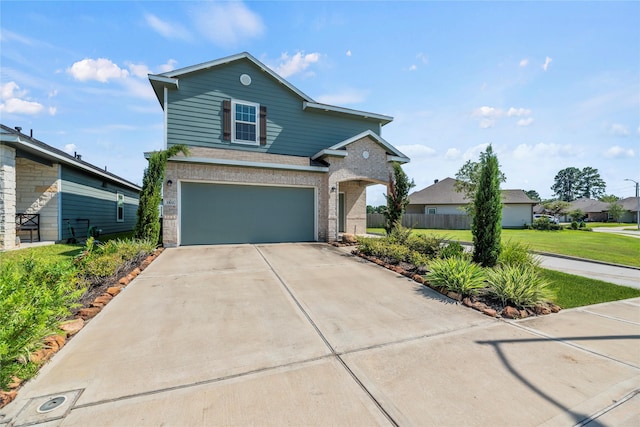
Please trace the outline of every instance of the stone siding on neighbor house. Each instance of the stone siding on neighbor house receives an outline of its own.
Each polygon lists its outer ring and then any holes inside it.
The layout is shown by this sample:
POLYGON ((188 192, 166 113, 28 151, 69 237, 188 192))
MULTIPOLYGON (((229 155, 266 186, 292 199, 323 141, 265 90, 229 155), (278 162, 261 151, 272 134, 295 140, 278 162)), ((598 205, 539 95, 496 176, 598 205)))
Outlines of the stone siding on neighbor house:
MULTIPOLYGON (((174 184, 170 187, 166 186, 167 179, 177 183, 181 180, 198 182, 225 183, 239 183, 284 186, 296 186, 315 187, 318 196, 317 207, 317 214, 318 240, 327 240, 327 234, 327 196, 329 192, 325 173, 258 168, 169 161, 167 165, 164 189, 163 224, 163 242, 166 247, 173 247, 178 245, 178 229, 179 225, 178 210, 179 203, 178 196, 178 185, 174 184)), ((258 161, 254 155, 248 161, 258 161)), ((249 153, 254 154, 266 155, 259 153, 249 153)))
POLYGON ((4 145, 0 145, 0 193, 2 196, 0 199, 0 250, 5 250, 14 248, 16 239, 15 228, 16 201, 15 184, 16 178, 15 149, 4 145))
MULTIPOLYGON (((45 241, 55 241, 59 239, 59 225, 58 221, 60 184, 59 175, 60 164, 49 166, 22 158, 16 158, 17 171, 16 178, 16 191, 19 196, 16 202, 16 213, 40 213, 40 240, 45 241)), ((29 240, 29 231, 19 233, 22 241, 29 240)))

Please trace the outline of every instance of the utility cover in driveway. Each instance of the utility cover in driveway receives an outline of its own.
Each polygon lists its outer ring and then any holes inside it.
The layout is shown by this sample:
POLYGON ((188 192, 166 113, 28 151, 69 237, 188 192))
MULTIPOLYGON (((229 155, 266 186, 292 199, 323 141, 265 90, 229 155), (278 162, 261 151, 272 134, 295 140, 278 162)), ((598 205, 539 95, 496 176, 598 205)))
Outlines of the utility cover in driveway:
POLYGON ((181 245, 245 243, 263 243, 312 241, 316 240, 315 231, 315 192, 312 188, 198 183, 185 182, 181 184, 181 245))

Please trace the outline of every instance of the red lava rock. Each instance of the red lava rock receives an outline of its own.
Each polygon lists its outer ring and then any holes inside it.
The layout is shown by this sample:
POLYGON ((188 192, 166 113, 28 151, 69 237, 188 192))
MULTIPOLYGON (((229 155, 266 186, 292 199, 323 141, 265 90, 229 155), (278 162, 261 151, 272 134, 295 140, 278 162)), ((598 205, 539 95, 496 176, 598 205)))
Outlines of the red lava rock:
POLYGON ((520 316, 520 311, 517 309, 511 306, 507 306, 502 310, 501 314, 503 317, 512 319, 519 318, 520 316))
POLYGON ((130 279, 126 276, 121 278, 120 278, 118 282, 121 285, 125 286, 129 284, 130 283, 130 279))
POLYGON ((436 288, 437 291, 443 295, 447 296, 448 292, 449 292, 446 288, 442 287, 438 288, 436 288))
POLYGON ((355 235, 348 233, 344 233, 342 236, 342 242, 345 243, 349 244, 353 244, 357 243, 357 240, 355 235))
POLYGON ((81 330, 84 325, 84 320, 81 318, 76 318, 76 319, 69 321, 63 323, 59 325, 59 329, 60 329, 66 332, 68 337, 72 336, 81 330))
POLYGON ((100 308, 96 307, 90 307, 86 308, 79 309, 78 316, 84 320, 88 320, 88 319, 92 318, 100 312, 100 308))
POLYGON ((473 308, 479 311, 483 311, 485 309, 490 308, 484 303, 479 301, 475 301, 472 305, 473 308))
POLYGON ((51 349, 47 348, 37 350, 29 355, 29 360, 34 363, 39 364, 51 358, 55 352, 51 349))
POLYGON ((5 406, 16 398, 17 394, 17 392, 13 390, 11 391, 1 391, 0 389, 0 408, 4 407, 5 406))
POLYGON ((497 315, 497 311, 494 309, 487 307, 483 309, 482 308, 482 313, 491 317, 496 317, 497 315))
POLYGON ((520 318, 525 318, 529 317, 529 313, 528 311, 523 309, 519 311, 520 315, 520 318))
POLYGON ((8 384, 9 389, 15 389, 17 388, 22 384, 23 380, 23 379, 13 376, 8 384))
POLYGON ((446 294, 449 298, 459 301, 463 300, 462 299, 462 295, 458 293, 451 291, 446 294))
POLYGON ((552 312, 551 309, 545 306, 538 305, 534 307, 534 313, 538 315, 547 315, 551 313, 552 312))
POLYGON ((60 335, 50 335, 52 336, 45 337, 43 341, 46 348, 48 348, 55 352, 56 352, 61 348, 63 347, 66 341, 66 336, 60 335))
POLYGON ((551 303, 549 303, 549 307, 552 313, 558 313, 561 309, 561 307, 555 304, 551 303))
POLYGON ((130 273, 135 277, 137 277, 141 272, 142 271, 138 268, 136 268, 130 273))
POLYGON ((94 303, 98 303, 104 305, 106 305, 114 297, 107 293, 104 293, 99 296, 95 298, 94 303))
POLYGON ((472 301, 469 297, 464 297, 462 301, 463 304, 468 307, 472 307, 473 306, 473 302, 472 301))
POLYGON ((424 279, 421 275, 417 274, 414 274, 412 277, 413 280, 421 284, 424 284, 424 279))
POLYGON ((118 286, 114 287, 109 287, 106 292, 108 294, 114 297, 120 293, 122 289, 122 287, 118 286))

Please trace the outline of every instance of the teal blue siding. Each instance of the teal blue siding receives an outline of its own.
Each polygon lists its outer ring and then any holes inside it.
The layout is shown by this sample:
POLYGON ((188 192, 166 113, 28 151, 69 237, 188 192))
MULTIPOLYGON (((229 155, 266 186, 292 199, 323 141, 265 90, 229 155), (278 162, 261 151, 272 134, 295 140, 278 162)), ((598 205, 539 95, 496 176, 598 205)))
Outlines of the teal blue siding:
POLYGON ((98 177, 87 175, 78 170, 62 166, 62 179, 60 200, 61 204, 62 240, 72 237, 66 219, 74 229, 76 237, 86 237, 88 218, 90 225, 101 229, 103 234, 107 234, 131 231, 135 226, 139 193, 129 188, 112 182, 104 181, 98 177), (117 193, 125 194, 124 217, 124 222, 117 222, 117 211, 116 207, 117 193))
POLYGON ((324 149, 365 131, 379 132, 379 123, 375 120, 335 113, 303 110, 303 100, 297 95, 265 73, 247 59, 216 67, 212 70, 204 70, 179 77, 179 90, 168 90, 167 121, 168 145, 183 144, 194 146, 237 149, 309 157, 324 149), (222 140, 222 104, 224 99, 235 99, 258 103, 267 107, 267 145, 262 147, 237 144, 222 140), (252 84, 246 87, 240 83, 239 78, 244 72, 252 77, 252 84))
POLYGON ((260 186, 197 183, 181 183, 181 245, 284 242, 315 241, 315 192, 312 188, 260 186))

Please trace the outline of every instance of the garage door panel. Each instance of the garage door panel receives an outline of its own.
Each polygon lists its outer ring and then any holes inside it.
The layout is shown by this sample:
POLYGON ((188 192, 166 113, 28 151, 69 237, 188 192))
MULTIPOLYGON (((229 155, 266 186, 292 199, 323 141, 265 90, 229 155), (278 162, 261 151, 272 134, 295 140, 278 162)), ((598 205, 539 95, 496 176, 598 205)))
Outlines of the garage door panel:
POLYGON ((222 184, 190 183, 181 183, 181 245, 236 243, 259 243, 305 241, 315 241, 315 193, 313 188, 258 186, 222 184))

